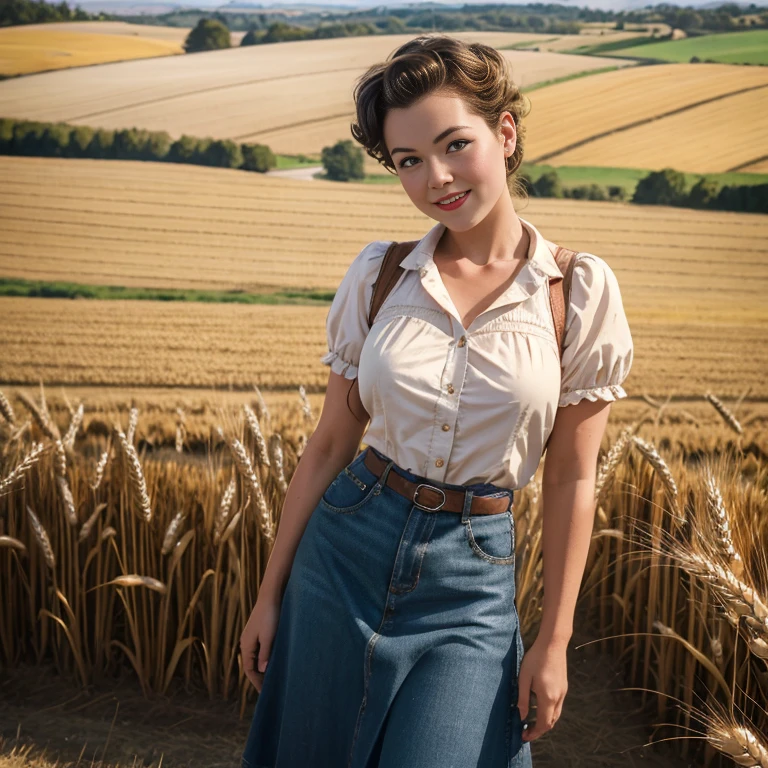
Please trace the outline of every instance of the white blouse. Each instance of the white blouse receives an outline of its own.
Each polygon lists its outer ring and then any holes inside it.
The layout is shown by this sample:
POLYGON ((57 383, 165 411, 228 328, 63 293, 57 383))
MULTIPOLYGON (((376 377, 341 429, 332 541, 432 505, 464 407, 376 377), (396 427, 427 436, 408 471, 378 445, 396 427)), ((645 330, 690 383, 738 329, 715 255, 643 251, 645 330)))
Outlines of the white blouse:
POLYGON ((613 401, 627 396, 622 386, 632 364, 633 344, 616 276, 604 260, 588 252, 579 253, 573 269, 570 305, 567 310, 562 370, 549 302, 548 277, 561 274, 545 238, 527 220, 519 219, 531 236, 527 260, 511 285, 465 329, 432 257, 446 226, 437 222, 401 263, 405 270, 381 308, 369 332, 366 322, 375 278, 391 240, 369 242, 354 259, 339 286, 326 318, 328 352, 320 361, 349 380, 357 376, 361 401, 371 418, 363 443, 375 447, 402 467, 433 480, 454 484, 492 483, 510 489, 521 489, 533 478, 558 409, 583 399, 613 401))

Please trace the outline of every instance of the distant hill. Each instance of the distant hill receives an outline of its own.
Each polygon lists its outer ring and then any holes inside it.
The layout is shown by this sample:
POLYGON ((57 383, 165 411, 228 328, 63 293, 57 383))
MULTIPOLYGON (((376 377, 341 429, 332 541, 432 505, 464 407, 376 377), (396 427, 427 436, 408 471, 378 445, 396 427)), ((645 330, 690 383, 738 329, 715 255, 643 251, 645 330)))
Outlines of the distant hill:
MULTIPOLYGON (((250 9, 260 12, 279 11, 310 11, 317 12, 326 9, 331 11, 368 9, 374 7, 401 8, 405 7, 413 9, 435 7, 459 9, 467 5, 486 5, 485 0, 467 0, 461 3, 449 2, 432 2, 426 3, 400 2, 382 3, 375 0, 364 0, 358 3, 308 2, 301 3, 291 2, 252 3, 242 2, 221 3, 220 0, 201 0, 197 2, 167 3, 136 0, 87 0, 79 4, 83 9, 92 13, 101 11, 112 14, 123 15, 145 14, 152 15, 171 12, 175 10, 197 8, 246 11, 250 9)), ((654 5, 646 0, 590 0, 584 5, 594 10, 636 10, 654 5)), ((723 0, 667 0, 666 4, 682 7, 713 8, 723 5, 723 0)), ((741 2, 729 3, 744 8, 749 8, 750 3, 741 2)))

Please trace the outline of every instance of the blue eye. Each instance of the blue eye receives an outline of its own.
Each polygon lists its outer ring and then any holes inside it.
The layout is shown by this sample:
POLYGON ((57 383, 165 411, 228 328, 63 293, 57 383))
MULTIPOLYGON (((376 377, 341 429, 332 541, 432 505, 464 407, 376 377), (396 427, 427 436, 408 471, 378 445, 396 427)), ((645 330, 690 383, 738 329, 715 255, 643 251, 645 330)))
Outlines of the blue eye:
MULTIPOLYGON (((461 144, 460 149, 463 149, 465 145, 472 143, 470 140, 457 139, 449 143, 448 148, 449 148, 455 144, 461 144)), ((418 159, 411 156, 405 158, 400 162, 399 167, 402 168, 408 168, 413 166, 406 165, 407 161, 411 159, 418 159)))

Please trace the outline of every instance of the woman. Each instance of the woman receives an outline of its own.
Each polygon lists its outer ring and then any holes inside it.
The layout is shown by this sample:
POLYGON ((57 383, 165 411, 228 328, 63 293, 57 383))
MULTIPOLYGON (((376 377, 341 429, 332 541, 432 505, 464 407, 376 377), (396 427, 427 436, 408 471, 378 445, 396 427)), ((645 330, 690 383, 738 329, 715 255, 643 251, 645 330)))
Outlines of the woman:
POLYGON ((508 185, 522 162, 524 98, 512 82, 505 59, 492 48, 440 36, 414 38, 364 75, 354 91, 358 118, 351 131, 367 152, 395 172, 414 206, 437 222, 400 264, 403 272, 368 330, 367 313, 388 240, 369 242, 351 263, 327 315, 329 381, 322 415, 292 479, 275 545, 254 608, 240 639, 246 673, 260 692, 242 762, 244 768, 509 768, 531 766, 530 743, 558 721, 567 689, 566 650, 593 524, 596 463, 612 400, 627 396, 621 386, 632 363, 632 342, 616 278, 602 258, 579 252, 574 266, 561 365, 548 294, 549 276, 561 276, 550 246, 534 226, 516 215, 508 185), (515 536, 512 495, 533 477, 548 438, 543 485, 544 605, 538 637, 524 654, 515 602, 515 536), (536 695, 537 723, 526 731, 531 692, 536 695), (368 448, 355 456, 363 435, 368 448))

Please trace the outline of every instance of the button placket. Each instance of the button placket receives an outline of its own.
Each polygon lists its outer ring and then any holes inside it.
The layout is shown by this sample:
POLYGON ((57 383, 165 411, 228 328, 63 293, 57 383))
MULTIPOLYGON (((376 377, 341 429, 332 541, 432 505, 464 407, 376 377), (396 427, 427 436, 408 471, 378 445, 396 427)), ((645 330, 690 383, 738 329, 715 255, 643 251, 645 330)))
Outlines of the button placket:
POLYGON ((445 394, 440 396, 437 404, 433 429, 433 441, 430 459, 437 472, 435 478, 444 482, 447 470, 447 462, 452 450, 455 437, 455 431, 458 415, 461 384, 465 378, 467 365, 468 351, 466 336, 462 335, 454 345, 449 345, 445 373, 448 383, 444 388, 445 394), (458 382, 456 387, 453 382, 458 382))

